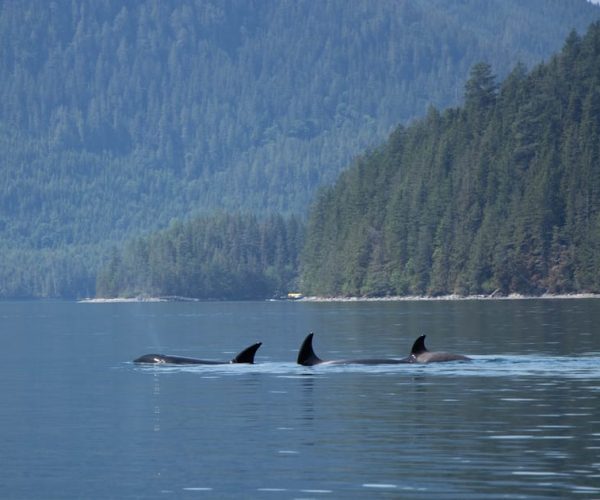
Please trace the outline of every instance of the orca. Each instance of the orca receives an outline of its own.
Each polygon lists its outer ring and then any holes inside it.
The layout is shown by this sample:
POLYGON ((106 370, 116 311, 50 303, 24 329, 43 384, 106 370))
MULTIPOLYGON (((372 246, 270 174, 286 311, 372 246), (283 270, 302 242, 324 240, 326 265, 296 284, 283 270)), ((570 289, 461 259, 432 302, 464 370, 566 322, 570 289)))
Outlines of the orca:
POLYGON ((315 353, 312 344, 314 334, 312 331, 304 340, 300 348, 297 359, 297 363, 304 366, 325 365, 337 365, 358 364, 367 365, 400 364, 427 363, 435 362, 456 361, 468 361, 471 359, 463 355, 444 352, 432 352, 427 350, 424 341, 426 335, 421 335, 414 343, 410 355, 405 358, 378 358, 356 359, 331 360, 325 361, 319 358, 315 353))
POLYGON ((349 359, 323 361, 315 353, 313 349, 312 344, 314 334, 312 331, 304 340, 300 348, 297 359, 297 363, 304 366, 325 365, 336 365, 359 364, 368 365, 391 364, 411 363, 407 358, 400 359, 388 358, 349 359))
POLYGON ((204 360, 178 356, 159 354, 146 354, 135 359, 133 363, 162 364, 191 365, 217 365, 241 363, 253 364, 256 352, 263 343, 259 342, 248 347, 237 354, 234 358, 229 361, 222 361, 204 360))
POLYGON ((409 363, 427 363, 436 362, 459 361, 469 361, 472 359, 464 355, 445 352, 433 352, 428 350, 425 345, 425 341, 426 335, 422 335, 417 338, 412 347, 411 352, 407 359, 409 363))

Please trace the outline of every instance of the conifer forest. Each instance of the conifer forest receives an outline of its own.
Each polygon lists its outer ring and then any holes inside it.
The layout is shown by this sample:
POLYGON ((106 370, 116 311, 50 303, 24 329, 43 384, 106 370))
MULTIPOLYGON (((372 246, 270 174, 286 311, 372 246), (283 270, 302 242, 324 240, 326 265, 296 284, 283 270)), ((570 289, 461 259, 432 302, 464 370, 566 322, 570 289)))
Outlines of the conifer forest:
POLYGON ((180 296, 207 299, 259 299, 283 296, 290 291, 323 296, 359 296, 600 292, 600 7, 583 0, 322 0, 183 0, 179 2, 98 0, 6 1, 0 5, 0 298, 65 298, 138 296, 180 296))

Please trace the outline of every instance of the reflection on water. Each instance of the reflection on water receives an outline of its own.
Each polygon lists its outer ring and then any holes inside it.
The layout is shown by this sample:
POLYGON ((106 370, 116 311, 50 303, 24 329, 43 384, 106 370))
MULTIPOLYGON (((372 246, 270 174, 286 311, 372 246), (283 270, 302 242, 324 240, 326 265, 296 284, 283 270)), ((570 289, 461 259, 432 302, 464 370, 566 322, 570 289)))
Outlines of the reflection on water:
POLYGON ((153 428, 154 432, 160 432, 160 375, 157 371, 153 375, 154 383, 154 387, 153 394, 155 402, 154 411, 154 424, 153 428))
POLYGON ((178 498, 182 496, 213 498, 600 498, 600 351, 598 300, 376 304, 229 303, 84 305, 63 303, 0 303, 1 336, 5 348, 0 383, 4 401, 0 409, 0 438, 6 453, 1 457, 0 482, 10 498, 178 498), (299 344, 309 330, 317 331, 320 355, 327 357, 403 357, 418 334, 427 332, 430 349, 465 353, 475 358, 472 362, 428 365, 347 365, 302 367, 293 363, 299 344), (264 341, 255 365, 139 366, 129 361, 144 352, 156 351, 216 359, 256 340, 264 341))

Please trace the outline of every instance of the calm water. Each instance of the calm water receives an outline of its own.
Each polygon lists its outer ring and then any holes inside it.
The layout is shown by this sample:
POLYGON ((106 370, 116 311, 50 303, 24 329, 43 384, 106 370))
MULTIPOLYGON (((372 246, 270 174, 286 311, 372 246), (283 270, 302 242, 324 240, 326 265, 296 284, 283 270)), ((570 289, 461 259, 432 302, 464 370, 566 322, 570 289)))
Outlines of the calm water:
POLYGON ((0 497, 5 498, 450 498, 600 498, 600 299, 559 300, 368 303, 188 303, 84 304, 57 302, 0 302, 2 361, 0 365, 0 497), (424 365, 298 367, 294 362, 298 347, 308 331, 315 330, 315 351, 323 358, 405 356, 417 335, 427 333, 428 348, 471 354, 474 362, 424 365), (264 341, 254 365, 170 367, 139 367, 129 361, 143 353, 156 352, 225 360, 254 341, 264 341))

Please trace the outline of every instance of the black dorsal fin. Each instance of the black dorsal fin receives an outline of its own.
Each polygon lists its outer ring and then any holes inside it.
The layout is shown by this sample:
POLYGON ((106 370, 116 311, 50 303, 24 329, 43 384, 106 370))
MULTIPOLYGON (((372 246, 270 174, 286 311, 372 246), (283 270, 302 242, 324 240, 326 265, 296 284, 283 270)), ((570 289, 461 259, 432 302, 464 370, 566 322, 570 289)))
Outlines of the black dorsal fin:
POLYGON ((411 354, 414 355, 418 355, 429 350, 425 347, 425 339, 426 335, 422 335, 417 338, 412 347, 411 354))
POLYGON ((302 344, 299 351, 297 359, 298 364, 306 366, 310 366, 321 363, 322 361, 314 352, 312 345, 312 342, 314 334, 312 331, 305 339, 302 344))
POLYGON ((252 364, 254 363, 254 359, 256 352, 263 343, 259 342, 243 350, 234 357, 231 361, 231 363, 247 363, 252 364))

